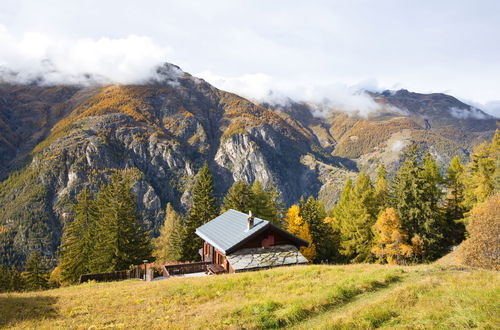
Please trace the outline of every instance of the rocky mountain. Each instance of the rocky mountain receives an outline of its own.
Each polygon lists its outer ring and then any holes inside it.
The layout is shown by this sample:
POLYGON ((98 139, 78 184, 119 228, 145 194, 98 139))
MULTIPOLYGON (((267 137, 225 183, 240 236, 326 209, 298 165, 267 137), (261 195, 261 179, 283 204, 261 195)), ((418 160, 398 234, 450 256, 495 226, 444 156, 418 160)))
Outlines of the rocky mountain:
POLYGON ((316 105, 292 102, 282 106, 259 105, 234 94, 220 90, 170 64, 158 68, 158 77, 140 85, 76 86, 57 86, 0 84, 0 247, 0 263, 20 264, 29 250, 37 249, 47 256, 54 256, 59 242, 63 225, 71 213, 71 203, 78 192, 86 186, 95 191, 115 170, 122 170, 131 178, 139 209, 146 225, 156 234, 163 220, 165 204, 170 201, 178 210, 184 210, 189 203, 189 187, 198 168, 206 161, 212 170, 220 197, 236 179, 250 181, 258 179, 267 184, 272 183, 281 191, 284 202, 289 205, 303 196, 318 195, 329 207, 335 202, 346 176, 356 176, 360 168, 372 173, 382 161, 391 169, 397 169, 404 146, 414 141, 431 150, 443 164, 457 153, 465 160, 474 145, 493 135, 496 119, 447 95, 439 94, 424 95, 402 91, 369 94, 380 106, 380 110, 365 117, 329 109, 320 116, 314 116, 316 105))

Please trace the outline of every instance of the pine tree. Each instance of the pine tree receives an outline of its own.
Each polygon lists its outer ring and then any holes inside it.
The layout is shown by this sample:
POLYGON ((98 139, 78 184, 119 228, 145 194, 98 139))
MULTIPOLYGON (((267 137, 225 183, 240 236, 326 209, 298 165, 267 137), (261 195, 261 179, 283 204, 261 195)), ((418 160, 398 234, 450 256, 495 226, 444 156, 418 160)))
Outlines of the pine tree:
POLYGON ((465 209, 463 206, 464 194, 464 186, 463 182, 464 170, 463 166, 458 156, 455 156, 451 161, 447 171, 446 179, 445 179, 447 193, 445 205, 445 212, 446 226, 448 229, 446 237, 449 245, 454 245, 460 243, 464 237, 465 228, 463 222, 461 221, 464 217, 465 209))
POLYGON ((186 219, 184 228, 185 228, 182 240, 182 251, 181 260, 197 260, 201 257, 198 252, 202 245, 202 240, 195 234, 196 228, 197 228, 218 216, 219 208, 216 197, 214 195, 214 188, 212 175, 211 175, 207 164, 204 164, 197 174, 192 193, 192 202, 186 219))
POLYGON ((96 242, 90 267, 92 272, 106 272, 122 270, 127 270, 130 266, 141 264, 143 260, 151 258, 151 247, 149 238, 147 233, 138 222, 139 218, 136 209, 135 197, 132 193, 130 184, 127 179, 119 172, 112 175, 111 183, 103 186, 98 195, 96 202, 98 216, 96 242))
POLYGON ((251 210, 256 217, 270 221, 276 225, 281 226, 282 221, 281 216, 283 212, 283 204, 280 198, 280 194, 278 190, 272 185, 265 189, 262 184, 259 180, 255 180, 252 185, 253 206, 251 210))
POLYGON ((63 280, 72 283, 76 283, 79 279, 81 275, 90 273, 90 266, 93 255, 97 233, 96 229, 97 217, 97 212, 93 197, 88 189, 85 188, 78 194, 76 203, 73 205, 74 217, 72 221, 66 223, 59 252, 60 256, 60 264, 63 280))
POLYGON ((303 219, 300 215, 300 210, 298 205, 292 205, 289 209, 286 215, 285 221, 286 225, 286 230, 292 234, 308 242, 309 242, 309 246, 300 248, 300 251, 305 258, 311 262, 315 259, 316 248, 309 230, 309 226, 303 219))
POLYGON ((322 202, 317 200, 311 195, 307 200, 301 199, 299 202, 300 217, 309 225, 309 230, 312 237, 312 240, 316 247, 316 255, 314 259, 315 263, 331 261, 334 258, 335 254, 332 237, 333 233, 332 228, 325 222, 326 216, 325 208, 322 202))
POLYGON ((173 208, 169 202, 166 208, 166 215, 164 224, 161 228, 159 237, 154 240, 154 246, 153 255, 157 262, 181 261, 182 255, 182 240, 184 233, 184 229, 182 225, 182 218, 173 208))
POLYGON ((383 211, 390 206, 390 195, 389 186, 386 178, 387 176, 387 171, 384 164, 381 164, 378 169, 377 174, 377 180, 375 184, 374 193, 375 202, 379 213, 383 211))
POLYGON ((40 254, 38 251, 33 251, 28 257, 23 274, 24 281, 27 289, 32 290, 42 290, 48 288, 48 276, 49 278, 48 270, 44 263, 40 254))
POLYGON ((376 220, 376 215, 378 211, 375 202, 373 189, 369 177, 362 171, 356 181, 355 185, 350 194, 344 215, 342 216, 339 224, 340 228, 340 239, 341 253, 353 262, 365 262, 371 260, 371 248, 373 236, 371 229, 376 220))
POLYGON ((390 264, 404 264, 413 254, 413 247, 407 243, 408 236, 402 228, 401 222, 396 212, 393 208, 388 208, 380 214, 373 228, 374 234, 375 235, 373 248, 371 250, 382 262, 386 262, 390 264))
POLYGON ((255 209, 255 197, 253 193, 252 189, 249 184, 241 180, 236 182, 231 186, 223 200, 222 209, 223 212, 232 209, 245 213, 255 209))

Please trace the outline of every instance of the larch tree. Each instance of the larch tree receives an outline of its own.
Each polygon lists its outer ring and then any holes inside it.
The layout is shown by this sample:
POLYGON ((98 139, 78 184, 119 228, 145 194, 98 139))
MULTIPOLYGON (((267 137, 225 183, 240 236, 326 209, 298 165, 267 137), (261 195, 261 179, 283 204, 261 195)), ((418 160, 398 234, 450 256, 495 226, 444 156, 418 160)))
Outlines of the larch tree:
POLYGON ((463 206, 470 210, 475 204, 483 202, 491 195, 500 190, 500 131, 498 128, 490 145, 485 142, 476 147, 470 157, 471 161, 467 165, 465 169, 464 178, 465 189, 464 192, 464 199, 463 206))
POLYGON ((90 268, 94 272, 108 272, 129 269, 131 266, 141 264, 144 259, 150 259, 152 247, 148 234, 139 222, 139 216, 136 210, 136 206, 135 197, 131 190, 130 181, 119 172, 112 175, 111 183, 104 185, 101 189, 97 197, 96 202, 98 222, 96 228, 96 242, 90 268))
POLYGON ((462 262, 467 265, 495 270, 500 270, 500 194, 496 194, 489 197, 485 202, 478 204, 472 209, 469 223, 467 227, 468 237, 460 246, 459 251, 463 258, 462 262))
POLYGON ((339 224, 340 228, 340 240, 341 253, 345 256, 352 262, 368 262, 371 258, 371 247, 373 236, 371 229, 376 220, 377 209, 375 203, 373 188, 369 177, 362 171, 357 179, 355 184, 350 194, 349 201, 342 219, 339 224))
POLYGON ((182 224, 182 217, 175 211, 170 203, 168 203, 166 209, 166 214, 164 223, 160 230, 160 235, 153 242, 154 249, 153 251, 153 255, 156 261, 162 262, 175 261, 181 261, 182 255, 182 241, 184 233, 184 228, 182 224))
POLYGON ((90 191, 85 187, 77 196, 76 202, 73 206, 74 215, 72 221, 66 222, 63 234, 62 241, 59 251, 59 262, 61 269, 61 274, 64 281, 71 283, 76 283, 79 279, 81 275, 90 273, 90 266, 97 235, 96 227, 97 221, 97 211, 93 197, 90 191))
POLYGON ((413 254, 413 247, 407 242, 408 236, 402 228, 401 222, 397 213, 393 208, 388 208, 381 213, 373 227, 374 237, 374 243, 371 251, 380 261, 389 263, 390 264, 404 264, 413 254))
POLYGON ((316 248, 309 230, 309 225, 303 219, 300 215, 300 210, 298 205, 292 205, 288 210, 285 219, 285 229, 292 234, 308 242, 309 242, 309 246, 300 248, 300 252, 302 253, 305 258, 311 262, 315 259, 316 252, 316 248))
POLYGON ((192 200, 184 226, 184 233, 182 239, 182 249, 181 260, 185 261, 192 260, 199 260, 200 256, 198 252, 202 245, 202 240, 195 234, 196 228, 197 228, 218 216, 219 212, 219 205, 218 205, 213 182, 213 178, 210 172, 208 165, 205 163, 198 171, 192 192, 192 200))

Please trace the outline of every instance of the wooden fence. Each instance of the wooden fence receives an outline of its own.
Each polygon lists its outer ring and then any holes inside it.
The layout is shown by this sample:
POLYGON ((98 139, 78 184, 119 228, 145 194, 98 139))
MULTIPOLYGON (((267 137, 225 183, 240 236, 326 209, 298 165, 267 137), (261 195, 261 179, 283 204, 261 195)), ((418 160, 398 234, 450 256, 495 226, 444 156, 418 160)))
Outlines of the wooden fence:
MULTIPOLYGON (((161 265, 152 263, 147 264, 148 275, 147 278, 148 281, 159 275, 162 275, 166 277, 174 275, 180 275, 207 271, 207 267, 211 262, 187 262, 185 263, 161 265), (162 272, 158 273, 155 269, 159 270, 163 267, 162 272)), ((144 265, 142 264, 131 270, 127 270, 104 273, 90 274, 85 274, 80 277, 80 283, 91 281, 102 282, 117 281, 131 279, 140 279, 144 278, 144 265)))
POLYGON ((93 281, 102 282, 117 281, 137 278, 138 280, 143 276, 143 272, 139 266, 131 270, 127 270, 104 273, 88 274, 81 275, 80 279, 80 283, 87 282, 93 280, 93 281))
POLYGON ((192 262, 190 263, 186 263, 169 265, 165 265, 164 268, 164 276, 180 275, 200 272, 204 272, 207 270, 207 266, 211 263, 209 262, 192 262))

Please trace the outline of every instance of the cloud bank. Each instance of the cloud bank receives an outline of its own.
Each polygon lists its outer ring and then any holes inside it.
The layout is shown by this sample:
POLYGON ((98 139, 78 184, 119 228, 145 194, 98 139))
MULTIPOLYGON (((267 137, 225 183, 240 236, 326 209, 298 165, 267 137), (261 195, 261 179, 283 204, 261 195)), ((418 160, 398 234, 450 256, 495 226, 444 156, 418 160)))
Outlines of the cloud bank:
POLYGON ((123 83, 136 83, 154 77, 156 66, 164 62, 170 53, 170 49, 156 45, 150 38, 144 36, 132 35, 122 38, 102 38, 96 39, 86 38, 74 40, 59 39, 55 40, 43 34, 32 32, 25 33, 20 37, 16 37, 7 30, 4 26, 0 25, 0 63, 1 77, 8 82, 19 83, 25 83, 42 78, 44 84, 86 84, 95 82, 104 83, 116 82, 123 83))
POLYGON ((298 82, 282 81, 271 76, 262 73, 252 74, 247 74, 235 77, 224 77, 207 71, 196 74, 200 77, 211 83, 218 88, 232 92, 257 102, 264 102, 276 105, 285 105, 292 100, 298 102, 303 102, 311 104, 314 110, 313 114, 320 117, 325 115, 325 109, 335 109, 341 111, 357 113, 361 115, 366 115, 370 113, 382 109, 381 105, 375 102, 364 90, 379 90, 375 81, 366 81, 353 85, 349 85, 340 83, 320 84, 306 84, 298 82))

